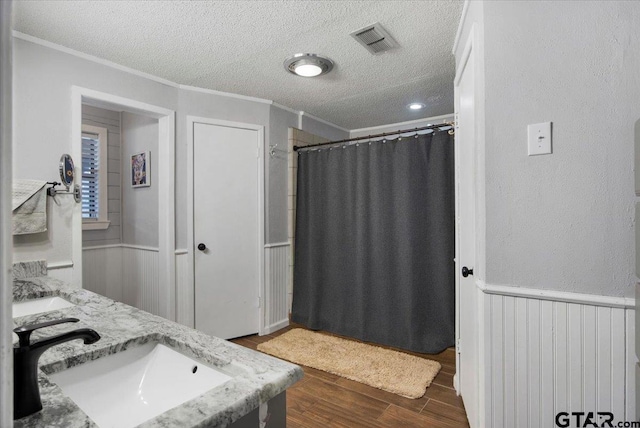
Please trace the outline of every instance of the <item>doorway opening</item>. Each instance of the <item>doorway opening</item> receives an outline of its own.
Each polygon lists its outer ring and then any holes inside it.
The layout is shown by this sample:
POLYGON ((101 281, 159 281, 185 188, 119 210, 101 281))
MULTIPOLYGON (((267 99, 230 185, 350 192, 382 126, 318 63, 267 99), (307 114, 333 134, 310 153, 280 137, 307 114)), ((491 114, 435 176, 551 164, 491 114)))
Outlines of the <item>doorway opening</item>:
MULTIPOLYGON (((171 320, 176 319, 175 300, 175 238, 174 234, 175 198, 174 181, 175 111, 113 95, 79 87, 72 87, 72 126, 75 136, 71 157, 79 160, 83 159, 83 105, 85 112, 85 139, 99 138, 101 127, 94 123, 94 128, 86 128, 88 112, 119 112, 130 136, 144 134, 144 138, 132 138, 143 141, 153 149, 140 151, 147 154, 147 183, 159 190, 155 193, 157 201, 147 214, 157 216, 157 225, 152 222, 146 236, 157 246, 129 244, 104 235, 100 247, 103 252, 97 257, 87 257, 87 268, 113 271, 113 264, 130 256, 130 252, 143 252, 141 262, 136 264, 135 269, 143 269, 151 274, 150 283, 154 287, 148 291, 147 305, 144 309, 171 320), (113 244, 107 239, 114 239, 113 244)), ((72 283, 79 288, 84 286, 83 275, 85 268, 83 261, 83 204, 77 204, 73 213, 72 255, 74 263, 72 283)), ((150 196, 152 192, 142 195, 133 193, 132 185, 124 189, 130 182, 125 179, 120 180, 121 188, 115 184, 120 178, 112 172, 113 192, 120 190, 122 194, 121 202, 128 198, 130 207, 144 206, 143 196, 150 196)), ((118 161, 112 153, 111 163, 120 162, 121 167, 118 175, 129 178, 129 162, 125 162, 128 156, 138 154, 136 145, 132 144, 127 150, 123 151, 118 161)), ((109 281, 109 290, 96 290, 119 300, 135 304, 134 297, 126 294, 132 290, 120 289, 109 281)), ((107 215, 93 223, 94 232, 100 223, 110 223, 108 216, 108 186, 109 174, 107 170, 107 215)), ((148 220, 143 213, 136 212, 131 215, 131 223, 148 220)), ((85 224, 90 215, 100 218, 100 213, 91 213, 86 205, 84 209, 85 224)), ((128 226, 121 222, 118 232, 121 236, 128 226)), ((118 204, 114 202, 111 207, 113 212, 118 204)), ((115 223, 111 233, 116 234, 115 223)), ((112 281, 127 282, 120 278, 112 281)), ((109 161, 109 154, 107 149, 107 168, 109 161)), ((77 167, 81 167, 81 162, 76 162, 77 167)))

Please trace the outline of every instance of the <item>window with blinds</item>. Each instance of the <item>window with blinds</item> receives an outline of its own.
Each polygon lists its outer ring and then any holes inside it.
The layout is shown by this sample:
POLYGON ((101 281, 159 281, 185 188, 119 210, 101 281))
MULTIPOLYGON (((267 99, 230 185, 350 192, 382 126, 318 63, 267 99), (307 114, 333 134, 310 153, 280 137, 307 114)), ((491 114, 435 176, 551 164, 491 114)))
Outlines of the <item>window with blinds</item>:
POLYGON ((82 215, 83 219, 89 219, 98 220, 100 217, 100 171, 102 158, 100 160, 100 143, 99 134, 95 134, 83 132, 82 135, 82 215))
POLYGON ((83 230, 90 230, 107 229, 110 224, 108 217, 108 202, 107 191, 108 171, 107 138, 108 132, 106 128, 82 124, 82 139, 81 143, 82 151, 81 177, 82 181, 82 206, 83 230))

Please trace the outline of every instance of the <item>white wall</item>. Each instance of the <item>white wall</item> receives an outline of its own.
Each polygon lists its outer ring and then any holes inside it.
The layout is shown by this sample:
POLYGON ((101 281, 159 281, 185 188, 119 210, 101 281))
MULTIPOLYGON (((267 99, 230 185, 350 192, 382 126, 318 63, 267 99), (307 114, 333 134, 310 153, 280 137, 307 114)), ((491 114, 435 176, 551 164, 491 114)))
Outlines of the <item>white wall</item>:
POLYGON ((158 148, 159 129, 158 120, 137 114, 122 112, 122 156, 121 167, 123 172, 122 177, 122 243, 127 244, 158 248, 159 201, 158 168, 157 169, 159 152, 158 148), (151 186, 135 188, 131 186, 131 156, 144 151, 149 151, 148 170, 151 186))
POLYGON ((640 10, 637 2, 598 1, 564 2, 485 2, 486 144, 486 248, 487 254, 486 281, 490 283, 615 296, 632 296, 634 288, 634 123, 640 116, 640 10), (553 155, 527 157, 526 124, 553 121, 553 155))

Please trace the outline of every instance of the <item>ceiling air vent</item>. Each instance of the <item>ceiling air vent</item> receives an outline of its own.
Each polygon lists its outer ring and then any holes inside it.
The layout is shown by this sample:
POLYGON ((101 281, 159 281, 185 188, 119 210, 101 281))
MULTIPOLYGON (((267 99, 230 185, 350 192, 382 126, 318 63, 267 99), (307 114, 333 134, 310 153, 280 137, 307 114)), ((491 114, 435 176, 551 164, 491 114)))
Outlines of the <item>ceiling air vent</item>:
POLYGON ((385 29, 381 25, 380 23, 375 23, 373 24, 353 32, 350 35, 366 48, 371 54, 377 54, 391 49, 398 46, 397 44, 385 29))

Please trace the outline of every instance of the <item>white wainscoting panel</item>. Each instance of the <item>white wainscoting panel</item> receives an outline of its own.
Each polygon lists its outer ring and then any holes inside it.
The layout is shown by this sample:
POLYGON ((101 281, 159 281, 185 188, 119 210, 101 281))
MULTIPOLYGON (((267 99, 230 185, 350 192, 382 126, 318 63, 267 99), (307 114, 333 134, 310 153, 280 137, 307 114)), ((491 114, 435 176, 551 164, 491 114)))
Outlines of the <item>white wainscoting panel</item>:
POLYGON ((194 284, 190 282, 189 270, 193 268, 189 266, 189 259, 187 250, 176 250, 175 254, 176 260, 176 321, 189 327, 194 328, 194 321, 195 317, 194 308, 194 284))
POLYGON ((274 331, 276 331, 289 325, 288 294, 289 252, 289 242, 265 245, 265 294, 264 298, 265 312, 265 329, 264 334, 268 334, 274 331))
POLYGON ((487 427, 498 428, 505 427, 534 428, 555 426, 555 415, 560 411, 613 412, 616 421, 635 420, 635 367, 636 361, 634 349, 635 333, 634 317, 635 311, 626 305, 612 305, 605 297, 602 302, 574 303, 567 301, 555 301, 547 296, 543 299, 483 292, 489 312, 489 322, 485 331, 486 344, 484 349, 488 363, 486 409, 485 418, 487 427))
POLYGON ((158 248, 135 246, 123 244, 101 246, 83 248, 83 288, 157 315, 160 314, 160 301, 158 267, 159 258, 158 248))
POLYGON ((122 274, 122 250, 120 244, 104 246, 88 247, 83 249, 83 261, 82 266, 83 288, 84 288, 117 301, 123 301, 122 274))
POLYGON ((628 309, 625 311, 626 321, 626 335, 625 339, 626 345, 626 359, 625 382, 626 389, 625 394, 625 410, 626 414, 625 421, 637 421, 638 416, 636 402, 636 393, 637 385, 635 372, 638 361, 637 355, 635 351, 636 325, 636 316, 635 309, 628 309))
POLYGON ((159 256, 158 249, 145 247, 122 245, 122 268, 123 302, 156 315, 160 315, 160 301, 159 270, 158 266, 159 256))

